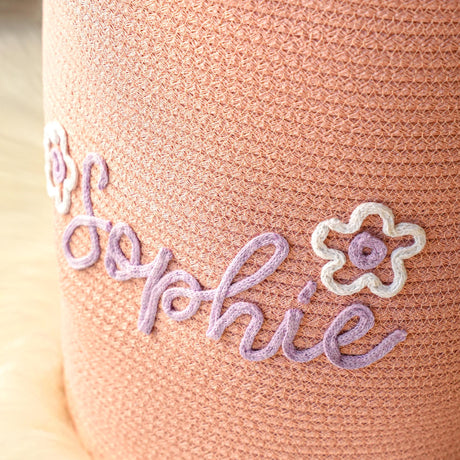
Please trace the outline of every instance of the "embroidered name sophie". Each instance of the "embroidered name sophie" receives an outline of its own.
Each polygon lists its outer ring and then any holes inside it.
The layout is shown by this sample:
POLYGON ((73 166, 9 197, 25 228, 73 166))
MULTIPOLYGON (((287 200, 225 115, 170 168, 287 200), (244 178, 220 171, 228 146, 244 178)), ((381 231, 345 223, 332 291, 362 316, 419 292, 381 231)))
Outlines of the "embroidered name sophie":
MULTIPOLYGON (((224 300, 242 293, 255 286, 274 273, 290 253, 288 242, 280 234, 269 232, 256 236, 243 247, 229 264, 216 288, 204 290, 194 276, 183 270, 166 271, 173 254, 168 248, 161 248, 152 263, 142 264, 140 242, 135 232, 127 223, 119 222, 114 225, 109 221, 94 215, 91 194, 91 174, 96 165, 99 169, 98 189, 103 190, 108 186, 108 170, 105 160, 97 153, 89 153, 83 162, 81 184, 85 214, 76 216, 70 221, 62 236, 64 254, 71 268, 82 270, 94 265, 102 257, 98 230, 110 233, 104 261, 107 274, 115 280, 124 281, 136 278, 145 278, 138 321, 138 330, 148 335, 153 330, 159 304, 168 317, 176 321, 183 321, 192 317, 204 301, 212 302, 206 337, 218 340, 227 328, 240 316, 249 314, 250 320, 240 343, 240 353, 243 358, 252 361, 260 361, 271 357, 281 348, 285 358, 303 364, 324 353, 333 365, 346 369, 356 369, 366 367, 382 358, 407 337, 406 331, 396 329, 367 353, 360 355, 344 355, 339 348, 361 338, 374 326, 374 315, 368 307, 359 303, 352 303, 337 315, 326 330, 321 341, 310 348, 300 349, 294 346, 293 342, 304 314, 300 309, 289 309, 267 345, 259 349, 253 349, 253 342, 264 321, 264 315, 257 305, 243 301, 235 302, 222 313, 224 300), (275 251, 268 261, 254 273, 238 281, 234 281, 236 275, 251 256, 264 246, 274 246, 275 251), (77 227, 87 227, 92 245, 89 253, 81 257, 74 257, 70 247, 72 237, 77 227), (122 236, 129 238, 132 248, 129 260, 119 246, 122 236), (175 310, 172 302, 180 297, 189 299, 188 305, 182 310, 175 310), (359 320, 349 331, 341 332, 346 323, 356 316, 359 320), (184 282, 188 288, 173 286, 178 282, 184 282)), ((353 212, 348 224, 332 219, 319 223, 312 235, 312 246, 316 254, 329 262, 322 267, 321 281, 328 289, 338 295, 349 295, 368 287, 372 293, 381 297, 392 297, 402 289, 407 277, 403 261, 422 251, 426 241, 424 229, 414 224, 402 223, 395 226, 392 210, 380 203, 361 203, 353 212), (347 258, 343 252, 327 247, 324 242, 330 229, 346 234, 358 231, 364 219, 371 214, 379 214, 384 222, 383 232, 389 236, 411 235, 414 239, 412 246, 396 248, 390 256, 395 279, 390 285, 384 285, 374 273, 366 273, 350 284, 339 284, 333 278, 333 274, 345 264, 347 258)), ((76 187, 77 171, 74 161, 68 154, 66 132, 58 122, 51 122, 45 128, 45 170, 48 194, 55 199, 56 208, 61 214, 69 213, 72 190, 76 187)), ((383 241, 363 231, 353 239, 348 253, 351 261, 359 268, 375 268, 385 257, 387 249, 383 241)), ((310 280, 298 296, 299 303, 308 303, 316 290, 316 283, 310 280)))

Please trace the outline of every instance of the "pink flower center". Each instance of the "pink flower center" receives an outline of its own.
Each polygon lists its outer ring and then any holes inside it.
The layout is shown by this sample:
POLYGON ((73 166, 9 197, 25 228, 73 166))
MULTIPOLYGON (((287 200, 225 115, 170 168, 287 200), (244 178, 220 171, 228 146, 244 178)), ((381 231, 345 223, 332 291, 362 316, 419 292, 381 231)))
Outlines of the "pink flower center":
POLYGON ((387 248, 384 242, 378 238, 373 236, 367 232, 362 232, 354 237, 349 246, 348 254, 351 261, 355 266, 361 269, 372 269, 378 266, 384 259, 387 253, 387 248))
POLYGON ((66 165, 63 158, 61 151, 57 148, 53 148, 51 151, 52 170, 53 180, 55 184, 59 184, 63 182, 66 176, 66 165))

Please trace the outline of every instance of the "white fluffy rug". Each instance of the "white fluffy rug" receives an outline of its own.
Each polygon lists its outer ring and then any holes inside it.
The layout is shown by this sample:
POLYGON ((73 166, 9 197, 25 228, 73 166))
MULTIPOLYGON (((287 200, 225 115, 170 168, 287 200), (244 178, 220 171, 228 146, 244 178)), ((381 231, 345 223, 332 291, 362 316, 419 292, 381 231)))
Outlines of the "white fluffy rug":
POLYGON ((39 7, 36 2, 12 0, 0 0, 0 270, 0 459, 5 460, 88 460, 89 456, 82 447, 67 412, 62 384, 62 363, 59 330, 59 301, 52 220, 52 204, 46 194, 43 166, 42 129, 41 53, 39 7))

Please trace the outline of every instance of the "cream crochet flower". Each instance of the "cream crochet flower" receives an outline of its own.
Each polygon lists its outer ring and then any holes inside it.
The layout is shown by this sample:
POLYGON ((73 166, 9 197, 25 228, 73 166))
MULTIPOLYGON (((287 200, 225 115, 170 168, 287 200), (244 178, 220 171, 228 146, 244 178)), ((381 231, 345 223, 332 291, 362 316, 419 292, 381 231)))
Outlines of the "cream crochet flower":
POLYGON ((380 203, 368 202, 358 206, 352 213, 348 225, 336 218, 329 219, 318 224, 312 235, 311 242, 314 252, 320 257, 331 261, 323 266, 321 273, 321 281, 329 290, 339 295, 349 295, 360 291, 367 286, 372 293, 378 296, 386 298, 394 296, 401 291, 407 278, 407 273, 403 261, 419 253, 425 245, 426 241, 425 231, 418 225, 410 223, 400 223, 394 226, 394 216, 390 208, 380 203), (359 230, 365 218, 374 214, 379 215, 383 221, 382 229, 385 235, 392 237, 399 237, 407 235, 413 236, 415 242, 410 246, 396 248, 391 254, 391 262, 394 275, 392 284, 384 285, 380 279, 373 273, 366 273, 349 284, 344 284, 334 281, 333 274, 343 267, 346 262, 346 256, 342 251, 327 247, 324 242, 330 230, 344 234, 350 234, 359 230))
POLYGON ((47 191, 49 196, 55 199, 55 206, 58 212, 62 214, 68 213, 71 205, 71 191, 76 188, 78 172, 74 161, 68 154, 67 139, 65 129, 56 121, 52 121, 45 126, 44 133, 45 163, 45 172, 47 184, 47 191))

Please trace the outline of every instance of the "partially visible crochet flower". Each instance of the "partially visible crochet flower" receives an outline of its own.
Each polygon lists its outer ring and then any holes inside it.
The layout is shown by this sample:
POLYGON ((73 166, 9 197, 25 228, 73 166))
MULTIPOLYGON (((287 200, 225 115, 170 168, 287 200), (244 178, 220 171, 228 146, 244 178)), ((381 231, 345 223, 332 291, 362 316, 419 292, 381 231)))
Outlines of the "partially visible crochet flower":
MULTIPOLYGON (((368 202, 360 205, 353 211, 348 224, 344 223, 336 218, 329 219, 318 224, 312 235, 311 242, 314 252, 320 257, 331 261, 323 266, 321 273, 321 281, 329 290, 339 295, 349 295, 360 291, 367 286, 373 294, 386 298, 392 297, 401 291, 407 278, 407 273, 403 261, 419 253, 425 245, 426 241, 425 231, 418 225, 410 223, 401 223, 394 226, 394 216, 390 208, 380 203, 368 202), (374 214, 379 215, 383 222, 382 230, 385 235, 392 237, 398 237, 410 235, 414 238, 414 243, 410 246, 396 248, 391 254, 391 262, 394 276, 391 284, 386 285, 373 273, 366 273, 349 284, 342 284, 334 280, 333 275, 346 264, 346 256, 342 251, 327 247, 324 242, 330 230, 345 234, 350 234, 358 231, 366 217, 374 214)), ((357 267, 366 269, 375 268, 385 257, 387 249, 382 241, 366 232, 363 232, 355 236, 350 245, 348 253, 351 260, 357 267), (371 252, 365 253, 365 247, 371 252)))
POLYGON ((74 160, 68 155, 67 139, 65 129, 56 121, 52 121, 45 126, 44 133, 45 163, 45 172, 47 184, 47 192, 50 197, 55 199, 55 206, 58 212, 62 214, 68 213, 71 205, 71 191, 76 188, 77 180, 77 169, 74 160))

